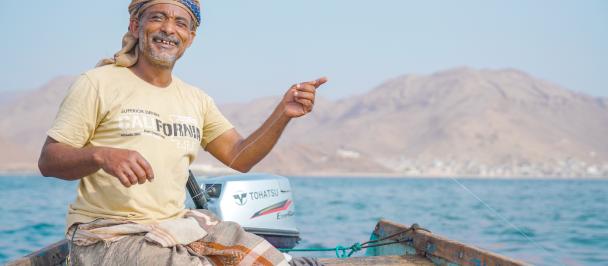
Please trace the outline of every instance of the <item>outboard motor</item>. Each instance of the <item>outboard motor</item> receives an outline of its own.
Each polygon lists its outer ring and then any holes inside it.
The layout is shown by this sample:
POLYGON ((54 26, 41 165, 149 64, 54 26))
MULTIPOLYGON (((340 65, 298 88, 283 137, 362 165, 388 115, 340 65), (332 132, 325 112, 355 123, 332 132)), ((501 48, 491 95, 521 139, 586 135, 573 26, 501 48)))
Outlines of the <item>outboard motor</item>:
POLYGON ((264 238, 277 248, 293 248, 300 239, 295 220, 295 209, 289 180, 285 177, 268 174, 240 174, 229 176, 223 176, 205 179, 197 178, 200 184, 200 188, 206 196, 208 209, 213 212, 224 221, 233 221, 239 223, 247 232, 251 232, 264 238))

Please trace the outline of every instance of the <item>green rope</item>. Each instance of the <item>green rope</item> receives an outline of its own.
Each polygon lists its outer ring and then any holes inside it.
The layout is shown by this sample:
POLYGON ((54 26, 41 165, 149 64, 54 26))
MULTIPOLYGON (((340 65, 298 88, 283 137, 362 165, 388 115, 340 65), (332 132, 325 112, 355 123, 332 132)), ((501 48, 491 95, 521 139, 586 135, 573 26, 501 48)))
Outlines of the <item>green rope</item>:
POLYGON ((351 257, 354 253, 363 249, 364 247, 358 242, 349 247, 344 247, 340 245, 339 245, 334 248, 308 248, 294 249, 280 248, 279 250, 282 252, 316 252, 331 251, 335 251, 336 255, 336 257, 341 258, 346 258, 351 257))
POLYGON ((409 231, 421 230, 425 231, 430 232, 429 230, 419 227, 418 224, 413 224, 410 228, 397 232, 383 238, 370 240, 362 244, 357 242, 349 247, 346 247, 339 245, 334 248, 302 248, 298 249, 280 248, 278 249, 282 252, 316 252, 331 251, 335 251, 337 258, 346 258, 351 257, 354 253, 366 248, 376 247, 406 242, 410 242, 413 240, 411 238, 403 239, 399 239, 389 242, 381 242, 405 233, 409 231), (350 252, 346 252, 350 250, 350 252))

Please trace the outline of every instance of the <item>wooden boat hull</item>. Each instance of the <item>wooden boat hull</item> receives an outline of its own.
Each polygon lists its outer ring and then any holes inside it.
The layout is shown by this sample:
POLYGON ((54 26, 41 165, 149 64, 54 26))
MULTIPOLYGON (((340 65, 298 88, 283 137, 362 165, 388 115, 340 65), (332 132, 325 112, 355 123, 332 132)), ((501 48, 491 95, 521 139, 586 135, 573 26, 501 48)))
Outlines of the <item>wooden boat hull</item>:
MULTIPOLYGON (((511 266, 528 265, 523 262, 519 261, 494 253, 447 239, 424 230, 416 229, 386 220, 380 220, 376 226, 372 235, 372 239, 381 239, 396 234, 390 241, 399 240, 399 243, 374 247, 367 249, 365 257, 356 257, 343 259, 337 258, 331 259, 327 258, 319 259, 324 265, 404 265, 429 266, 433 265, 448 266, 465 265, 482 266, 511 266)), ((38 265, 61 265, 66 259, 68 252, 67 240, 62 240, 47 247, 24 257, 8 263, 7 265, 15 266, 38 265)))
POLYGON ((441 237, 425 230, 413 230, 409 227, 386 220, 380 220, 376 226, 372 235, 372 239, 380 239, 403 231, 393 239, 404 240, 400 243, 370 248, 366 253, 366 257, 343 259, 320 259, 325 265, 369 265, 373 264, 380 265, 430 265, 451 266, 462 265, 485 266, 519 266, 528 264, 492 252, 441 237))

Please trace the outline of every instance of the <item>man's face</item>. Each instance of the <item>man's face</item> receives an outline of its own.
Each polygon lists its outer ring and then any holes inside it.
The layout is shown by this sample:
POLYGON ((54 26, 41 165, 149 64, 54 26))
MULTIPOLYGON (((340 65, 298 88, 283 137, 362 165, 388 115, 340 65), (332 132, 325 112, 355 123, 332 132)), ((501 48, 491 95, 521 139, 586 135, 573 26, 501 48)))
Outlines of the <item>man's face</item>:
POLYGON ((137 31, 140 56, 144 57, 152 64, 163 67, 172 68, 176 62, 190 45, 195 35, 192 24, 194 23, 189 13, 180 7, 170 4, 156 4, 146 9, 138 21, 138 27, 133 29, 137 31))

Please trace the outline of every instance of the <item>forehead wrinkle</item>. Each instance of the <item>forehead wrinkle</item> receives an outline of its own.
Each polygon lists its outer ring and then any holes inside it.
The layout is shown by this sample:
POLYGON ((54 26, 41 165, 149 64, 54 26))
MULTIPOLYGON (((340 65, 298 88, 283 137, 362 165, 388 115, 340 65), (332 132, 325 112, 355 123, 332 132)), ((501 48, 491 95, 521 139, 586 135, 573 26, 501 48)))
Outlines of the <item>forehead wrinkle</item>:
MULTIPOLYGON (((180 13, 174 10, 170 10, 171 15, 170 13, 165 10, 151 10, 155 7, 151 5, 151 7, 144 11, 144 13, 149 13, 149 15, 156 14, 160 14, 166 17, 173 18, 176 20, 183 20, 192 23, 189 13, 185 15, 187 16, 183 16, 175 13, 180 13)), ((182 9, 181 7, 177 6, 175 7, 182 9)))

